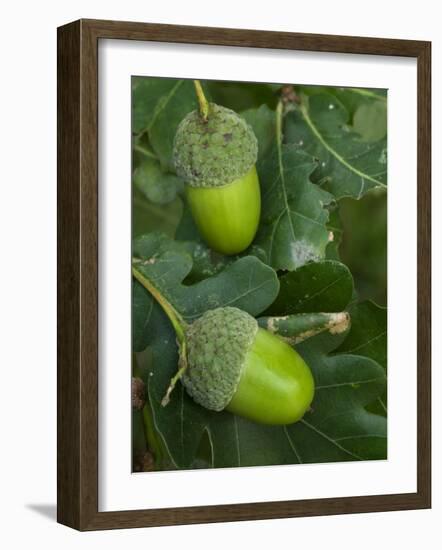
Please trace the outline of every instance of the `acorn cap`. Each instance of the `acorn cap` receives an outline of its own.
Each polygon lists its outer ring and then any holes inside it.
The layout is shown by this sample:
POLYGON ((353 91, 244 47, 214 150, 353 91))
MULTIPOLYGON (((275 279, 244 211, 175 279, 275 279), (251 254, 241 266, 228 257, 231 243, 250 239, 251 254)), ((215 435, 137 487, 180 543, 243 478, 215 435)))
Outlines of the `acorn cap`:
POLYGON ((184 118, 179 125, 174 140, 174 162, 177 174, 194 187, 219 187, 230 183, 246 174, 257 161, 258 143, 251 126, 235 112, 219 105, 210 102, 208 118, 204 120, 198 110, 193 111, 184 118))
POLYGON ((229 404, 237 388, 240 378, 246 355, 254 342, 258 327, 257 321, 247 313, 237 308, 231 307, 223 307, 208 311, 190 326, 186 334, 188 349, 187 355, 188 367, 182 379, 184 385, 188 393, 197 403, 210 410, 221 411, 229 404))

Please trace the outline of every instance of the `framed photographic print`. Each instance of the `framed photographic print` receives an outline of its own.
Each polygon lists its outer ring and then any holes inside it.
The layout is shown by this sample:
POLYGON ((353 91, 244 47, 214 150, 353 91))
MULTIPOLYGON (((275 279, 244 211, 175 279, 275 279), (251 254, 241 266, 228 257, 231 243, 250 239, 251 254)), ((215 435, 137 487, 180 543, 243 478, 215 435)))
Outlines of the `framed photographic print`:
POLYGON ((104 529, 426 508, 430 507, 430 42, 85 20, 58 29, 58 521, 80 530, 104 529))

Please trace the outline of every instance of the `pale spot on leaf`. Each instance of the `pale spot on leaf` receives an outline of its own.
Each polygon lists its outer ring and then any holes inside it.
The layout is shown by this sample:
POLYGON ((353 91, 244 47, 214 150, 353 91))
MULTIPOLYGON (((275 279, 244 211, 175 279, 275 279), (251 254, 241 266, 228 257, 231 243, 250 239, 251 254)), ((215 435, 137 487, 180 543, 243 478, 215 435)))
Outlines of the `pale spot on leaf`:
POLYGON ((384 164, 388 163, 387 162, 387 149, 383 148, 385 149, 382 149, 379 159, 378 158, 379 163, 384 164))
POLYGON ((290 247, 291 253, 292 258, 295 265, 301 266, 310 261, 315 261, 319 259, 319 255, 318 254, 311 244, 303 240, 292 242, 290 247))

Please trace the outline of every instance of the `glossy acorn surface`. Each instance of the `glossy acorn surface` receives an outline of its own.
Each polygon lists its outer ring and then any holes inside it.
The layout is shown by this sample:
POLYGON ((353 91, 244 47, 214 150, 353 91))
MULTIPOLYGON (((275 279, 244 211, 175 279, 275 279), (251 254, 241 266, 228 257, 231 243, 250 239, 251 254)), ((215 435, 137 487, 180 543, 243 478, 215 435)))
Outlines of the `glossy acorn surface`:
POLYGON ((259 423, 279 425, 290 424, 299 420, 310 406, 314 393, 314 382, 310 369, 298 353, 280 338, 259 327, 256 320, 244 311, 233 307, 224 307, 208 311, 190 326, 187 336, 188 352, 188 368, 182 380, 189 395, 199 404, 211 410, 220 411, 224 409, 259 423))
POLYGON ((189 205, 195 222, 201 235, 211 248, 220 253, 230 255, 238 253, 246 249, 252 242, 256 233, 259 221, 261 203, 259 182, 255 166, 253 166, 245 176, 221 187, 198 187, 186 186, 186 193, 189 205))
POLYGON ((259 327, 252 347, 247 354, 238 386, 232 399, 225 409, 231 412, 259 423, 270 424, 291 424, 301 419, 311 403, 314 395, 314 383, 311 371, 299 354, 289 345, 283 341, 277 336, 259 327))
POLYGON ((258 143, 253 131, 246 121, 233 111, 224 107, 210 103, 207 119, 203 118, 197 110, 190 113, 183 119, 178 127, 174 141, 174 162, 177 174, 186 181, 186 194, 192 215, 201 234, 211 248, 223 254, 235 254, 241 252, 250 245, 256 233, 259 221, 261 204, 259 183, 255 165, 257 159, 258 143))

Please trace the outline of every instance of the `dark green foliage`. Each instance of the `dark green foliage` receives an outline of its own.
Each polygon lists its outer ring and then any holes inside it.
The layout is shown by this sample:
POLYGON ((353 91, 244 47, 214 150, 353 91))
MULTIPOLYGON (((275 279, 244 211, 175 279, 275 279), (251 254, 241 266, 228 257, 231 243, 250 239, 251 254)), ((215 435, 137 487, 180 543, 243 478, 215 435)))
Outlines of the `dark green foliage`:
MULTIPOLYGON (((387 164, 387 143, 386 138, 371 142, 365 140, 351 128, 351 122, 349 114, 342 103, 333 94, 324 93, 313 95, 287 114, 285 130, 285 138, 287 142, 308 153, 318 160, 318 165, 312 177, 314 181, 328 190, 338 199, 347 196, 359 199, 372 188, 386 188, 387 164)), ((361 120, 358 127, 360 132, 364 127, 361 120)))
POLYGON ((277 298, 267 312, 273 315, 280 315, 298 313, 344 311, 351 299, 353 292, 353 280, 350 272, 344 264, 329 260, 320 262, 311 263, 280 277, 280 290, 277 298))
MULTIPOLYGON (((385 371, 374 360, 356 355, 329 355, 343 341, 345 334, 319 335, 298 346, 298 350, 312 369, 317 388, 311 411, 301 422, 291 426, 271 428, 255 424, 225 412, 215 413, 196 405, 180 384, 172 395, 171 401, 165 408, 161 404, 170 379, 177 369, 177 348, 173 346, 174 332, 165 315, 142 287, 139 294, 152 305, 139 308, 146 312, 144 318, 137 316, 137 322, 146 334, 145 345, 150 345, 153 354, 151 375, 148 384, 155 424, 165 440, 169 452, 178 467, 187 468, 194 459, 204 431, 208 433, 213 447, 211 462, 216 467, 227 466, 292 463, 298 461, 294 456, 293 448, 298 449, 299 461, 307 462, 379 458, 385 456, 386 418, 367 412, 365 406, 382 395, 385 388, 385 371), (338 421, 334 416, 337 411, 343 418, 338 421)), ((274 271, 252 257, 238 260, 218 275, 196 285, 184 287, 178 283, 192 267, 190 257, 175 252, 155 253, 153 243, 146 240, 138 255, 145 260, 156 259, 139 268, 161 291, 186 319, 191 320, 200 316, 203 312, 219 306, 234 305, 256 316, 274 299, 278 290, 277 280, 270 275, 274 271)), ((346 282, 343 277, 336 283, 335 304, 330 300, 330 307, 339 305, 339 287, 345 288, 346 282)))
POLYGON ((191 81, 137 77, 133 79, 133 246, 134 266, 171 304, 188 324, 196 320, 205 312, 221 306, 236 306, 258 319, 259 325, 272 328, 289 338, 310 367, 317 386, 312 407, 298 423, 281 427, 259 425, 226 412, 211 412, 192 401, 179 381, 166 407, 160 403, 178 367, 177 337, 167 316, 149 292, 137 280, 133 284, 133 348, 147 391, 149 413, 147 427, 139 411, 134 414, 133 453, 153 452, 157 469, 225 467, 385 459, 387 455, 386 383, 387 361, 386 310, 369 300, 386 303, 386 179, 387 157, 386 124, 387 103, 385 90, 300 86, 293 87, 297 101, 285 102, 281 121, 282 139, 278 139, 277 106, 282 89, 280 85, 218 82, 201 82, 208 99, 238 113, 252 127, 258 141, 258 170, 262 194, 262 214, 258 233, 250 248, 240 255, 229 258, 213 252, 202 241, 186 206, 182 180, 176 176, 172 157, 173 141, 179 122, 198 105, 191 81), (338 312, 349 312, 351 321, 336 326, 328 323, 338 312))
POLYGON ((292 270, 312 261, 318 261, 325 257, 325 250, 329 239, 327 227, 328 213, 325 207, 333 200, 332 196, 310 181, 309 177, 315 168, 315 162, 310 156, 292 146, 277 143, 272 150, 258 166, 262 197, 262 206, 261 223, 254 244, 256 248, 261 249, 261 255, 267 263, 276 269, 292 270))

